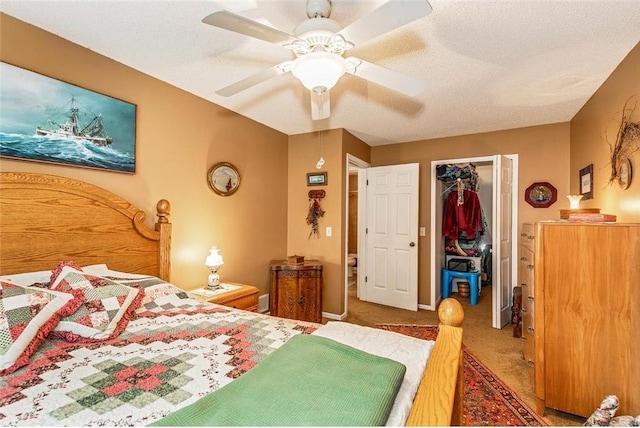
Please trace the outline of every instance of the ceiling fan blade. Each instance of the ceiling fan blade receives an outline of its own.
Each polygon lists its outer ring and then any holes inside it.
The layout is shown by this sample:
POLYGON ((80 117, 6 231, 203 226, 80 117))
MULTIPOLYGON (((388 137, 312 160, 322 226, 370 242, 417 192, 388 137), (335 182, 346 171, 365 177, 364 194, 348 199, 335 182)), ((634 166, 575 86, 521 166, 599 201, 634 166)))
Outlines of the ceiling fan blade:
POLYGON ((347 72, 354 75, 409 96, 416 96, 425 89, 427 84, 423 81, 366 61, 354 57, 350 57, 346 60, 355 67, 347 67, 347 72))
POLYGON ((214 12, 202 19, 203 23, 221 28, 258 39, 277 44, 286 44, 301 40, 294 36, 255 21, 246 18, 228 11, 223 10, 214 12))
POLYGON ((423 17, 431 13, 432 8, 427 0, 391 0, 357 20, 343 29, 338 33, 347 41, 357 45, 393 30, 415 20, 423 17))
POLYGON ((317 93, 313 91, 310 91, 311 99, 311 114, 312 120, 320 120, 328 118, 330 114, 330 101, 329 90, 322 93, 317 93))
POLYGON ((227 97, 234 95, 240 92, 286 72, 288 71, 287 65, 291 62, 287 61, 266 69, 249 77, 217 90, 216 94, 227 97))

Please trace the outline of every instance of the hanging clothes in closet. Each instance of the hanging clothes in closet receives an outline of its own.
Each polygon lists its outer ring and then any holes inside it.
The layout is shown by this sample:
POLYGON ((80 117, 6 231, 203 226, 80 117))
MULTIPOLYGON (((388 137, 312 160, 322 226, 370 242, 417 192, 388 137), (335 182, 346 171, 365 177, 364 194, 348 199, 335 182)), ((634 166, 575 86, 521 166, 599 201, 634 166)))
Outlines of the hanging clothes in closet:
POLYGON ((487 229, 486 222, 477 192, 478 186, 478 177, 474 164, 464 164, 462 165, 441 165, 437 171, 438 179, 448 184, 445 190, 445 198, 442 228, 442 232, 445 239, 445 253, 463 256, 480 256, 482 252, 480 245, 481 237, 487 229))

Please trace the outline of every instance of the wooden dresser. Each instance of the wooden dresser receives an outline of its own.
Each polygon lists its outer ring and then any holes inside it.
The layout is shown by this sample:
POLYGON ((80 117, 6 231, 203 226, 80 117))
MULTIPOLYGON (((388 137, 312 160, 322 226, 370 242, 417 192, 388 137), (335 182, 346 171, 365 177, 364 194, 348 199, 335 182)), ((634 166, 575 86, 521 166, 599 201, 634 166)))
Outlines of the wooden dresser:
POLYGON ((322 297, 323 265, 316 260, 308 260, 300 264, 288 264, 286 260, 271 261, 270 315, 274 316, 321 323, 322 319, 322 297))
POLYGON ((535 359, 534 336, 535 327, 534 322, 534 304, 535 298, 534 275, 534 225, 525 223, 522 227, 519 242, 519 283, 521 287, 522 301, 522 334, 521 338, 523 342, 523 355, 527 365, 527 374, 532 384, 535 384, 535 359))
POLYGON ((535 389, 538 413, 543 414, 546 407, 582 416, 587 418, 607 395, 614 394, 620 399, 619 415, 640 415, 640 366, 638 354, 640 339, 640 224, 543 222, 535 224, 534 239, 534 318, 530 324, 534 330, 535 389))

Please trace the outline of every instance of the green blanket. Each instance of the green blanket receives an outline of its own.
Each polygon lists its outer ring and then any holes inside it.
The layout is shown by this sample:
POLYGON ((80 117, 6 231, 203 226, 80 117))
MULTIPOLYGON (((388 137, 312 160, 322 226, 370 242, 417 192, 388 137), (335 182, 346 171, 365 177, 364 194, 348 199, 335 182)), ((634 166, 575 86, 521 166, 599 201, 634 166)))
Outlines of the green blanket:
POLYGON ((407 367, 398 362, 366 353, 326 338, 302 334, 293 337, 289 341, 269 355, 258 365, 232 382, 185 407, 152 424, 156 426, 348 426, 385 425, 407 367))

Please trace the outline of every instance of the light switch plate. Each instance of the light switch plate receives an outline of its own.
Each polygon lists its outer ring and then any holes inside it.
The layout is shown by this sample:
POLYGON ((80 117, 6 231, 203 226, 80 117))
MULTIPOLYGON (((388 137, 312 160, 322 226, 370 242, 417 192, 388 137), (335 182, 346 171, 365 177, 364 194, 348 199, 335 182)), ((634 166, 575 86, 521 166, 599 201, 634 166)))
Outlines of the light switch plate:
POLYGON ((331 237, 332 235, 332 227, 326 227, 326 231, 325 233, 327 237, 331 237))
POLYGON ((420 227, 419 230, 419 235, 422 236, 426 236, 426 228, 424 227, 420 227))

